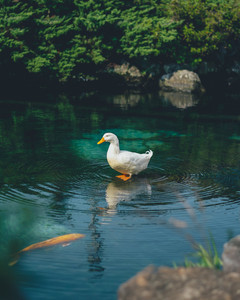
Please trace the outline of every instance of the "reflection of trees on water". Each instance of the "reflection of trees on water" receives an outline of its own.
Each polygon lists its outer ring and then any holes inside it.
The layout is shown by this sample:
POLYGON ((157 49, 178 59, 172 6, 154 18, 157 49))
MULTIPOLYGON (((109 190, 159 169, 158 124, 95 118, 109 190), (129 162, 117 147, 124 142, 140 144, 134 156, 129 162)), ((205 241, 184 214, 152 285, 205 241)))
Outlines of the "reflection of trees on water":
POLYGON ((103 250, 103 239, 100 232, 99 225, 99 213, 97 209, 96 210, 97 205, 96 201, 92 201, 95 202, 91 204, 92 214, 91 221, 88 227, 91 233, 91 239, 90 243, 88 247, 88 256, 89 270, 90 272, 94 272, 94 277, 98 277, 103 275, 102 274, 105 268, 102 266, 103 250))

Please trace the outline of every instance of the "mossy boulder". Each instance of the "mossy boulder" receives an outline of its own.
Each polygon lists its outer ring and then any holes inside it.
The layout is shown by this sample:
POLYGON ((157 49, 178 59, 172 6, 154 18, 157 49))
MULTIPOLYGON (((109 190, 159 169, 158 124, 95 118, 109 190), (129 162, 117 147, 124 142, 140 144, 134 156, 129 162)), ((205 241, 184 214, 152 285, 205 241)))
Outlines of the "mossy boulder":
POLYGON ((164 75, 161 78, 159 82, 159 87, 160 85, 161 90, 171 92, 196 93, 194 94, 203 93, 205 90, 197 73, 191 71, 185 70, 178 70, 178 71, 164 75))

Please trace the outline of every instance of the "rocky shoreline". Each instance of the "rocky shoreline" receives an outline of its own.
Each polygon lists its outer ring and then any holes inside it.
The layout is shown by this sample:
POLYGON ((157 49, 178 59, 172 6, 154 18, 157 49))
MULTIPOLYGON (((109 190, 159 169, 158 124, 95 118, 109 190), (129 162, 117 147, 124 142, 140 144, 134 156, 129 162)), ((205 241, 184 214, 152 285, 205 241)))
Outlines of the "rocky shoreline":
POLYGON ((235 62, 223 71, 213 64, 207 62, 203 63, 194 71, 190 66, 181 66, 176 64, 162 65, 152 65, 145 68, 145 71, 141 71, 138 67, 128 62, 124 62, 120 64, 111 63, 98 73, 96 77, 93 81, 100 81, 102 86, 107 82, 111 82, 114 87, 121 87, 125 89, 144 89, 148 90, 153 88, 164 91, 200 94, 204 92, 209 86, 216 86, 223 89, 223 85, 227 89, 232 90, 239 89, 240 75, 240 63, 235 62), (205 83, 202 83, 202 77, 205 83))
POLYGON ((140 92, 150 92, 154 91, 183 94, 183 97, 189 97, 189 94, 196 96, 202 95, 205 92, 214 94, 218 93, 222 95, 225 92, 229 94, 235 93, 239 94, 240 90, 240 63, 236 62, 223 70, 210 63, 202 63, 198 68, 193 70, 190 66, 173 64, 161 64, 147 65, 141 68, 129 62, 125 61, 121 63, 110 63, 102 67, 96 72, 94 76, 77 78, 64 82, 60 82, 54 78, 49 78, 40 74, 25 73, 22 77, 18 74, 13 74, 10 76, 1 76, 2 86, 2 92, 8 95, 12 93, 22 94, 39 91, 75 93, 84 92, 99 91, 103 90, 106 91, 123 92, 127 91, 140 92))

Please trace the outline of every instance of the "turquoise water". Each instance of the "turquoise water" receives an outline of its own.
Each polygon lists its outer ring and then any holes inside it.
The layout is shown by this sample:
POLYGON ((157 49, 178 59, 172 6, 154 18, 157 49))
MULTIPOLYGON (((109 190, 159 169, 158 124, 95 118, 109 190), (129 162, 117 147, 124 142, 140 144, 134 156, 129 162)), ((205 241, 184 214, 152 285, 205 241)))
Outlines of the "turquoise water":
POLYGON ((106 94, 82 94, 78 97, 60 95, 49 101, 47 97, 8 101, 4 99, 0 102, 0 193, 1 267, 2 295, 9 299, 116 299, 118 286, 149 264, 172 266, 174 262, 182 265, 186 256, 193 251, 191 241, 205 243, 210 232, 214 237, 218 251, 222 252, 223 244, 232 236, 239 233, 240 171, 239 157, 240 149, 240 135, 238 111, 233 107, 226 107, 206 99, 194 99, 180 95, 133 94, 104 95, 106 94), (150 149, 154 152, 148 169, 124 183, 115 177, 117 173, 108 166, 106 159, 107 144, 97 145, 104 132, 112 132, 119 136, 121 149, 144 152, 150 149), (67 246, 58 245, 25 253, 13 267, 6 266, 16 252, 32 244, 57 236, 75 232, 85 234, 85 238, 76 241, 67 246))

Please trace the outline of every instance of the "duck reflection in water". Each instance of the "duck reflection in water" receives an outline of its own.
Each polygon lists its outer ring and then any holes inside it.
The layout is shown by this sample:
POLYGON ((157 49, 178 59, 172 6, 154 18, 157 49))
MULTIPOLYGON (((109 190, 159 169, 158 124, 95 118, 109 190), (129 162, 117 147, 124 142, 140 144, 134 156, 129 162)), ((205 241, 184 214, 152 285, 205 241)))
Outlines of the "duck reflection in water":
POLYGON ((151 196, 152 192, 151 186, 148 179, 146 178, 134 178, 134 180, 125 182, 121 181, 115 179, 115 180, 109 183, 106 189, 106 201, 108 205, 108 209, 107 212, 113 214, 116 212, 117 205, 121 202, 124 201, 130 201, 136 199, 139 195, 148 197, 151 196))

